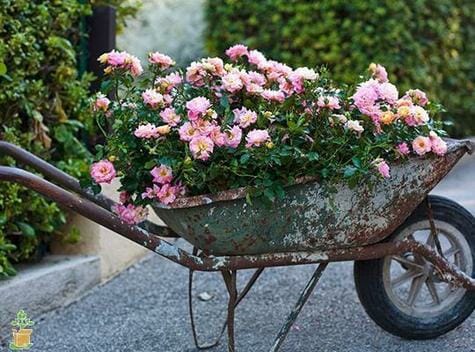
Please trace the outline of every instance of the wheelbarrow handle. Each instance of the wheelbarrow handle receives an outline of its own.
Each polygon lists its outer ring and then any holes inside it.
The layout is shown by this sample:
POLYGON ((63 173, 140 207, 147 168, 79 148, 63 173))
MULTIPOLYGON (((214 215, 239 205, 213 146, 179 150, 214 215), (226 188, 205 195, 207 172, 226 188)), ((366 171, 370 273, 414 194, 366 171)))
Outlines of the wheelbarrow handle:
MULTIPOLYGON (((35 155, 13 144, 4 141, 0 141, 0 154, 7 155, 11 157, 21 164, 28 166, 40 173, 56 184, 64 188, 74 192, 91 201, 105 209, 109 210, 117 203, 107 197, 102 195, 96 195, 89 189, 82 188, 78 180, 35 155)), ((168 227, 158 225, 148 220, 146 220, 139 225, 150 232, 163 237, 175 238, 180 237, 168 227)))

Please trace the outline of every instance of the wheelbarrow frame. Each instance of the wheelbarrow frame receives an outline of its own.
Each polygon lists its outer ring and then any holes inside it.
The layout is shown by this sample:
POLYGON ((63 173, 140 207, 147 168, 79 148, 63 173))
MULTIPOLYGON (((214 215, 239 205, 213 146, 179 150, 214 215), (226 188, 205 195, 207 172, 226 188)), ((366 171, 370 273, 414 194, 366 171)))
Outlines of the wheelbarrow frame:
MULTIPOLYGON (((201 346, 198 342, 194 321, 192 298, 192 280, 194 271, 221 272, 229 294, 227 321, 221 331, 221 336, 227 326, 228 338, 228 351, 234 351, 234 314, 237 306, 249 291, 264 269, 270 267, 310 264, 319 264, 300 296, 286 322, 282 327, 270 351, 278 350, 299 313, 312 292, 326 267, 331 262, 369 260, 411 252, 421 256, 434 265, 443 280, 468 290, 475 290, 475 280, 459 270, 431 248, 413 240, 378 243, 359 247, 300 252, 258 254, 254 255, 224 256, 210 256, 196 249, 191 253, 176 246, 163 238, 180 238, 170 228, 146 221, 138 225, 130 225, 123 222, 110 210, 116 203, 105 196, 95 195, 89 190, 82 189, 79 181, 29 152, 12 144, 0 140, 0 153, 11 157, 24 167, 29 167, 46 177, 50 181, 17 167, 0 166, 0 180, 19 184, 37 192, 66 208, 83 216, 190 270, 189 281, 189 305, 195 344, 200 349, 215 346, 218 342, 201 346), (244 269, 257 269, 241 293, 237 293, 237 271, 244 269)), ((428 204, 428 216, 431 220, 430 204, 428 204)), ((470 152, 470 143, 466 147, 470 152)))

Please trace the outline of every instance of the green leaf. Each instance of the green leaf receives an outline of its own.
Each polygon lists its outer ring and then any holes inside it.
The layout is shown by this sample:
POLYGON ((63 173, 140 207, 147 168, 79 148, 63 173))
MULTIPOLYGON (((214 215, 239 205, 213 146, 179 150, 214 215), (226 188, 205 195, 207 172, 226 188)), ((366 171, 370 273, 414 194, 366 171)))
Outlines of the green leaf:
POLYGON ((355 167, 351 166, 346 166, 344 170, 344 176, 345 178, 349 178, 353 176, 357 170, 355 167))
POLYGON ((34 228, 31 225, 24 222, 16 222, 16 224, 22 233, 24 235, 27 237, 34 237, 36 236, 36 232, 34 228))
POLYGON ((0 62, 0 75, 5 75, 7 72, 7 67, 4 62, 0 62))
POLYGON ((311 161, 315 161, 319 159, 319 157, 318 153, 314 152, 311 152, 307 154, 307 158, 311 161))

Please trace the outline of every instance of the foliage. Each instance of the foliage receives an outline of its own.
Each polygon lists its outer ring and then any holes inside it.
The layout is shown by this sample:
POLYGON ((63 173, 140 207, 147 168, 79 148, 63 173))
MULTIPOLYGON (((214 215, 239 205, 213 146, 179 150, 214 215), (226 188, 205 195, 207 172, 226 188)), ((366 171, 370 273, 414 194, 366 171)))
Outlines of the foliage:
POLYGON ((374 64, 370 66, 373 77, 355 88, 334 86, 324 69, 319 73, 305 67, 293 69, 284 64, 265 58, 260 52, 237 44, 226 52, 231 60, 226 63, 219 58, 208 58, 191 64, 184 73, 170 71, 171 57, 158 53, 149 54, 149 71, 137 78, 142 69, 135 58, 126 53, 111 52, 100 57, 110 77, 103 84, 104 93, 115 92, 115 101, 111 102, 101 93, 94 103, 100 125, 109 126, 105 146, 98 148, 97 162, 91 167, 91 175, 96 183, 108 183, 117 173, 121 180, 123 205, 115 209, 126 222, 140 221, 143 215, 142 206, 157 201, 168 205, 182 194, 195 195, 210 193, 246 186, 251 196, 265 195, 270 201, 285 194, 284 187, 304 177, 313 177, 328 185, 345 179, 352 187, 374 175, 390 177, 388 162, 403 159, 411 150, 420 155, 432 151, 437 154, 444 154, 447 146, 434 131, 440 134, 439 125, 428 118, 439 110, 438 104, 430 103, 422 91, 410 91, 400 98, 395 86, 388 82, 384 67, 374 64))
POLYGON ((360 0, 356 1, 334 0, 312 1, 299 0, 247 1, 223 0, 207 2, 207 48, 212 55, 216 55, 235 42, 241 42, 253 47, 259 47, 267 55, 294 65, 327 65, 337 82, 353 82, 369 62, 378 62, 388 67, 397 85, 403 89, 416 87, 426 91, 448 109, 447 116, 456 120, 456 133, 468 135, 475 133, 475 99, 475 63, 473 59, 475 52, 475 2, 471 0, 422 0, 418 1, 396 0, 360 0))
MULTIPOLYGON (((91 116, 87 104, 88 89, 92 74, 77 75, 77 45, 82 35, 79 30, 81 18, 91 13, 91 4, 75 0, 51 1, 0 0, 0 99, 1 121, 0 139, 22 146, 74 176, 78 177, 87 172, 90 154, 82 142, 89 132, 83 127, 91 124, 91 116)), ((66 221, 65 213, 55 204, 36 194, 17 185, 1 182, 0 187, 0 278, 15 273, 11 263, 30 258, 42 243, 47 243, 66 221)), ((0 157, 1 165, 16 165, 11 158, 0 157)), ((121 1, 114 1, 119 7, 121 1)))

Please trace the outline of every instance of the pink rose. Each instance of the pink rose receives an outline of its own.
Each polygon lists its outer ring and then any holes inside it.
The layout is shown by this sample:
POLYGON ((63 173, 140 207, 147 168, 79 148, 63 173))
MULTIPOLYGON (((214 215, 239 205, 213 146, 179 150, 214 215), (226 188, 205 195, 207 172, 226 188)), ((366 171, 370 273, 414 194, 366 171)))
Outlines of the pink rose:
POLYGON ((220 127, 216 125, 215 124, 212 128, 212 129, 208 136, 212 139, 213 142, 216 146, 221 147, 225 145, 226 143, 226 134, 222 132, 220 127))
POLYGON ((236 61, 239 58, 248 54, 248 48, 245 46, 241 44, 237 44, 227 49, 225 53, 232 61, 236 61))
POLYGON ((326 108, 332 110, 336 109, 340 109, 341 107, 339 103, 339 99, 337 97, 331 96, 320 96, 318 99, 317 103, 318 107, 322 108, 326 108))
POLYGON ((201 96, 195 98, 191 100, 186 103, 186 107, 188 111, 188 118, 193 121, 203 116, 206 112, 211 106, 210 101, 206 98, 201 96))
POLYGON ((179 189, 176 187, 169 185, 171 184, 166 184, 161 187, 160 193, 159 191, 158 196, 158 197, 161 203, 166 204, 170 204, 174 202, 176 200, 179 189))
POLYGON ((257 121, 257 113, 244 107, 240 108, 242 109, 234 109, 233 112, 235 117, 234 119, 234 123, 239 124, 239 127, 244 128, 246 128, 253 124, 257 121))
POLYGON ((404 142, 399 144, 396 147, 397 152, 402 155, 408 155, 410 152, 409 147, 407 143, 404 142))
POLYGON ((115 67, 119 67, 124 66, 129 55, 125 52, 119 52, 115 50, 113 50, 109 53, 105 55, 107 55, 107 61, 106 59, 107 64, 115 67))
POLYGON ((160 135, 158 131, 156 126, 150 123, 149 123, 145 125, 141 125, 134 131, 134 135, 139 138, 150 139, 159 137, 160 135))
POLYGON ((135 77, 140 75, 143 71, 140 61, 137 57, 130 55, 128 59, 130 62, 130 64, 128 66, 129 69, 131 74, 135 77))
POLYGON ((376 64, 372 63, 369 68, 372 74, 372 78, 373 78, 380 82, 380 83, 384 83, 388 82, 388 75, 386 70, 385 67, 379 64, 376 64))
POLYGON ((265 100, 269 101, 273 101, 281 103, 285 100, 285 96, 283 92, 279 91, 272 90, 266 89, 261 94, 261 95, 265 100))
POLYGON ((211 154, 213 153, 214 145, 213 141, 209 137, 203 136, 198 136, 193 138, 190 142, 189 147, 193 157, 200 160, 208 160, 211 154))
POLYGON ((447 145, 445 141, 437 135, 434 131, 429 132, 429 136, 431 143, 431 151, 440 156, 441 156, 445 155, 447 151, 447 145))
POLYGON ((266 58, 265 57, 260 51, 256 50, 250 50, 247 55, 249 63, 252 64, 256 65, 258 68, 262 69, 267 62, 266 58))
POLYGON ((204 77, 206 77, 206 71, 202 64, 197 62, 193 62, 187 67, 186 72, 186 80, 191 84, 198 87, 204 85, 204 77))
POLYGON ((241 76, 239 72, 240 71, 232 71, 232 72, 225 74, 222 78, 222 83, 223 89, 231 93, 235 93, 243 88, 243 83, 241 80, 241 76))
POLYGON ((229 147, 233 148, 237 148, 239 145, 241 141, 242 137, 242 130, 237 126, 233 126, 231 129, 226 132, 225 137, 225 144, 229 147))
POLYGON ((184 141, 191 141, 194 137, 199 135, 199 131, 193 127, 193 125, 189 122, 185 122, 179 129, 179 135, 181 140, 184 141))
POLYGON ((154 167, 151 171, 150 173, 153 177, 153 182, 156 183, 160 184, 164 184, 168 183, 172 181, 173 177, 172 169, 169 166, 161 164, 159 167, 154 167))
POLYGON ((142 199, 153 199, 158 198, 158 195, 161 189, 158 185, 154 184, 153 185, 152 187, 147 187, 145 191, 141 195, 142 199))
POLYGON ((410 100, 415 104, 422 106, 424 106, 428 103, 428 99, 425 93, 422 91, 418 89, 411 89, 406 92, 404 97, 410 100))
POLYGON ((96 183, 110 183, 115 176, 116 176, 116 172, 113 165, 110 161, 106 160, 102 160, 92 164, 90 170, 90 174, 96 183))
POLYGON ((163 121, 172 127, 177 126, 181 119, 179 115, 176 112, 174 108, 167 108, 162 111, 159 114, 163 121))
POLYGON ((376 159, 373 163, 375 166, 380 175, 385 178, 389 178, 390 176, 390 168, 384 159, 376 159))
POLYGON ((118 215, 120 219, 126 223, 131 224, 136 224, 144 220, 148 214, 147 209, 141 206, 134 206, 133 204, 129 204, 126 206, 122 204, 117 204, 112 207, 112 211, 118 215))
POLYGON ((163 105, 164 103, 164 98, 162 94, 153 89, 148 89, 142 93, 142 96, 144 103, 154 109, 163 105))
POLYGON ((246 137, 246 147, 248 148, 256 146, 258 147, 267 142, 270 141, 270 137, 268 132, 269 131, 265 130, 254 129, 249 132, 246 137))
POLYGON ((151 64, 159 66, 162 69, 166 69, 175 64, 175 63, 172 58, 164 54, 162 54, 158 52, 152 52, 154 53, 149 53, 149 55, 148 59, 151 64))
POLYGON ((423 155, 431 151, 432 146, 430 138, 421 136, 417 136, 412 143, 412 147, 415 153, 419 155, 423 155))
POLYGON ((100 93, 99 93, 94 103, 93 108, 94 111, 98 111, 101 110, 105 112, 106 110, 107 112, 110 102, 110 100, 104 95, 100 93))

